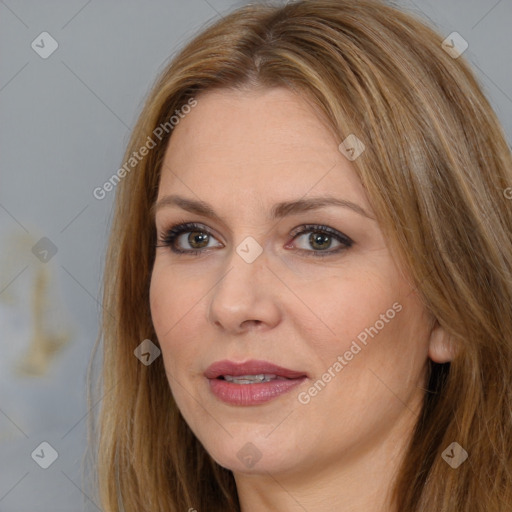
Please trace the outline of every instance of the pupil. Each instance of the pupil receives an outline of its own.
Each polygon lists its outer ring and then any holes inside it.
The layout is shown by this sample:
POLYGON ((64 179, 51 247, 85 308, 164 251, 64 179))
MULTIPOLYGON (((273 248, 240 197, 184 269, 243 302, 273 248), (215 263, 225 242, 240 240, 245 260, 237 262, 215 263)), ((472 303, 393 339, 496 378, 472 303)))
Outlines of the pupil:
POLYGON ((328 248, 330 245, 330 236, 322 233, 312 233, 309 238, 310 238, 310 242, 314 248, 316 245, 316 247, 322 249, 328 248))
MULTIPOLYGON (((199 232, 191 232, 188 238, 188 240, 191 246, 197 248, 196 244, 200 245, 202 241, 203 242, 206 242, 206 246, 208 242, 208 234, 199 232)), ((199 248, 204 247, 204 245, 199 247, 199 248)))

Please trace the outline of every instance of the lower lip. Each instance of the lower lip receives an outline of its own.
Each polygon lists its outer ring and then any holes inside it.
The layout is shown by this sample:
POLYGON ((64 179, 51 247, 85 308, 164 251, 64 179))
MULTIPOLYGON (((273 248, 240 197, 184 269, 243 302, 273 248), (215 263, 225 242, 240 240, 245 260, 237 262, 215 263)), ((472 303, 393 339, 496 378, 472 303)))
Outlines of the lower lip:
POLYGON ((210 388, 214 395, 222 401, 231 405, 244 406, 258 405, 269 401, 288 392, 306 380, 306 377, 294 379, 276 380, 267 382, 251 384, 238 384, 219 379, 209 379, 210 383, 210 388))

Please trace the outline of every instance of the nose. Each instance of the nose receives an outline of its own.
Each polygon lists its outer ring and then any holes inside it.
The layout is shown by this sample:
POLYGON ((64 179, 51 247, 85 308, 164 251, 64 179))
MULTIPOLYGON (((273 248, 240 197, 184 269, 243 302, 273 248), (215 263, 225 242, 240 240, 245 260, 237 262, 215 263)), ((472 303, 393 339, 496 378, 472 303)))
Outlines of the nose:
POLYGON ((238 333, 255 329, 266 330, 274 327, 280 322, 281 312, 278 301, 279 292, 282 285, 268 267, 268 260, 264 251, 251 264, 246 261, 233 249, 232 255, 228 260, 222 276, 212 292, 208 312, 208 319, 211 324, 227 332, 238 333))

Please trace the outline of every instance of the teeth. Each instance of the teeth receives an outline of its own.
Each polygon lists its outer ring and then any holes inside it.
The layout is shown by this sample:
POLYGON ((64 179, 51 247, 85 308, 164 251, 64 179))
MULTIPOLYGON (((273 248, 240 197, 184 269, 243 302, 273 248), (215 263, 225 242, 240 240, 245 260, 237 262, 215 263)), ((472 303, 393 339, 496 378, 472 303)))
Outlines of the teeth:
POLYGON ((277 379, 277 376, 272 374, 260 374, 256 375, 247 375, 239 376, 225 375, 223 376, 226 381, 231 382, 238 384, 251 384, 255 383, 268 382, 277 379))

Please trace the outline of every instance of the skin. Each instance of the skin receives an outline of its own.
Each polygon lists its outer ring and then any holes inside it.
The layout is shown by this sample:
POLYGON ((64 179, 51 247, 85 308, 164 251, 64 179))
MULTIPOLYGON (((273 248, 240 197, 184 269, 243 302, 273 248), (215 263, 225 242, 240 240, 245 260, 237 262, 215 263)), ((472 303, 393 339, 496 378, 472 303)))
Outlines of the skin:
MULTIPOLYGON (((190 213, 175 205, 158 208, 154 222, 160 239, 175 223, 200 222, 211 234, 200 255, 176 254, 167 246, 157 247, 150 291, 151 311, 169 382, 182 416, 206 449, 219 464, 233 471, 243 512, 278 511, 392 511, 388 493, 419 412, 424 392, 428 357, 441 362, 451 359, 445 332, 433 324, 407 274, 392 255, 351 162, 338 149, 339 142, 304 98, 284 88, 210 91, 198 97, 198 105, 175 127, 166 152, 157 201, 172 193, 209 203, 221 220, 190 213), (224 404, 212 394, 203 373, 212 362, 225 359, 241 362, 251 359, 265 360, 310 375, 305 383, 265 404, 246 407, 224 404), (358 335, 378 321, 396 302, 403 307, 339 372, 305 405, 298 400, 299 393, 307 391, 348 350, 358 335), (331 206, 270 220, 267 214, 276 202, 328 195, 356 203, 374 218, 368 218, 348 208, 331 206), (293 238, 291 230, 305 224, 323 224, 353 239, 352 247, 321 258, 311 254, 323 250, 307 240, 311 231, 293 238), (235 250, 248 235, 254 238, 264 251, 253 263, 246 263, 235 250), (262 455, 259 461, 249 468, 236 455, 250 441, 262 455)), ((184 251, 197 248, 187 232, 175 244, 184 251)), ((343 245, 333 237, 325 251, 335 250, 343 245)))

